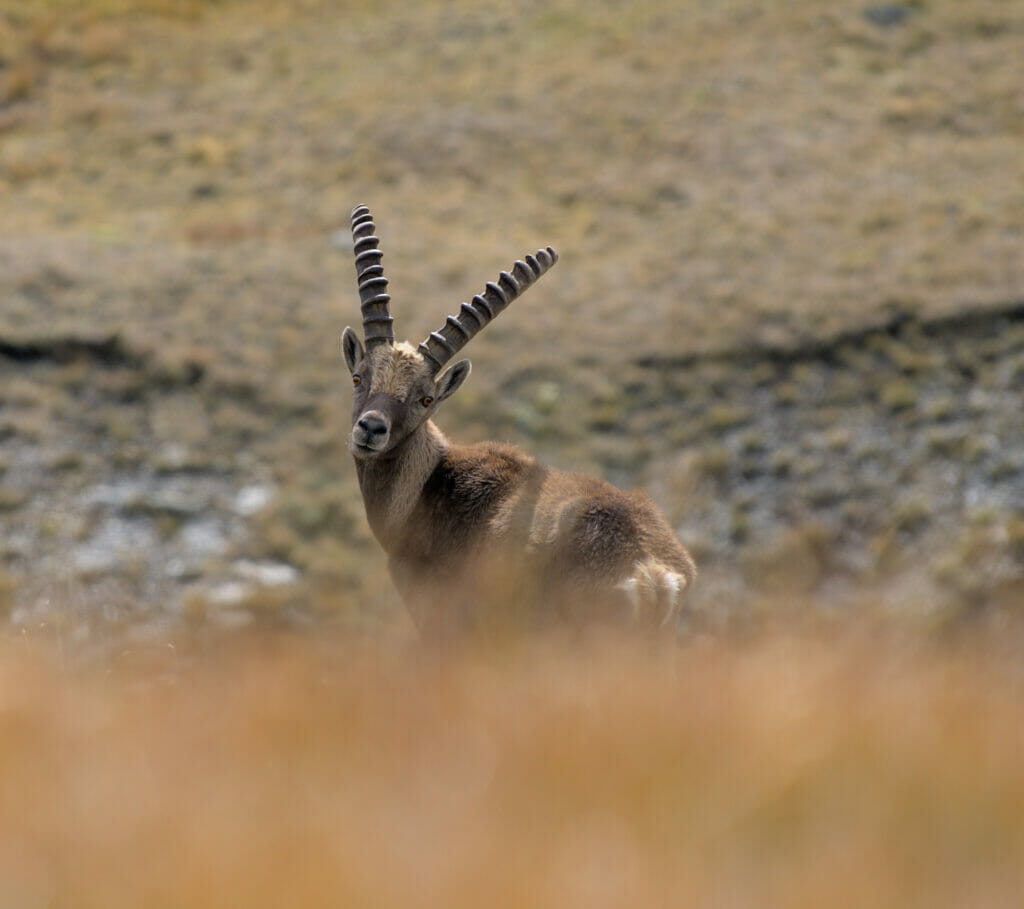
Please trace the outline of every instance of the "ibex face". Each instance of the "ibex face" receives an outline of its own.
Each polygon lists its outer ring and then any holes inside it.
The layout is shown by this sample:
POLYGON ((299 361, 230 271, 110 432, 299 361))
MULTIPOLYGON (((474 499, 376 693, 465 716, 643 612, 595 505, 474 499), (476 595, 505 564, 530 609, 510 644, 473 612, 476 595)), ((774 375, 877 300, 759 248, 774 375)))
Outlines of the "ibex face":
POLYGON ((366 352, 353 329, 348 327, 343 334, 343 351, 354 385, 352 427, 349 442, 350 451, 358 459, 386 458, 435 413, 440 404, 460 387, 470 373, 471 365, 467 359, 459 361, 437 378, 421 353, 405 342, 394 345, 380 344, 366 352))
POLYGON ((473 297, 472 303, 463 303, 458 317, 449 317, 441 329, 433 333, 416 349, 403 342, 396 345, 389 310, 390 301, 372 216, 366 206, 358 206, 352 212, 352 233, 366 343, 365 349, 353 329, 346 327, 343 337, 343 352, 354 383, 353 424, 349 449, 357 459, 379 458, 399 448, 469 376, 471 365, 467 359, 458 362, 441 374, 443 367, 465 344, 558 259, 550 247, 515 263, 511 272, 502 272, 497 282, 489 282, 484 292, 473 297))

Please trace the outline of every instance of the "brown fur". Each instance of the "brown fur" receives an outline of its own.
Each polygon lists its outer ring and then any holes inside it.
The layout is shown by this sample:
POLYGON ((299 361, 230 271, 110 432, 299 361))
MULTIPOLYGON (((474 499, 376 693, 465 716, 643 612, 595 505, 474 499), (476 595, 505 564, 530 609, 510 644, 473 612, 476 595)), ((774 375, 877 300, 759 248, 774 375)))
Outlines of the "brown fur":
POLYGON ((651 627, 672 626, 681 595, 696 576, 695 565, 649 497, 637 493, 627 494, 601 480, 547 468, 514 446, 487 442, 469 446, 453 445, 429 418, 446 395, 446 374, 435 380, 419 353, 408 345, 376 346, 368 355, 357 342, 346 338, 346 359, 359 381, 353 404, 353 452, 370 527, 389 557, 389 570, 419 629, 434 637, 476 628, 499 628, 509 623, 535 625, 555 620, 581 622, 597 619, 628 622, 651 627), (376 436, 359 425, 367 418, 377 426, 376 436), (368 451, 364 444, 383 440, 380 450, 368 451), (435 399, 428 407, 422 403, 426 394, 435 399))
POLYGON ((400 342, 392 348, 380 345, 368 355, 372 361, 372 392, 402 397, 422 374, 422 356, 408 342, 400 342))

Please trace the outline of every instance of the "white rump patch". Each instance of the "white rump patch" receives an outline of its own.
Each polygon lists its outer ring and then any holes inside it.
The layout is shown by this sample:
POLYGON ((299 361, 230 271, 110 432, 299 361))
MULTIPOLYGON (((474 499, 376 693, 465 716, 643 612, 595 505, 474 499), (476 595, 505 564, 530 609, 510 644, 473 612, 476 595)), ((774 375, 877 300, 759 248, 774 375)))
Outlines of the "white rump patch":
POLYGON ((667 605, 665 614, 659 627, 664 627, 678 612, 681 593, 685 585, 684 580, 681 575, 670 571, 666 571, 663 576, 663 580, 667 595, 667 605))
POLYGON ((634 569, 634 575, 617 585, 618 589, 624 591, 630 603, 633 620, 663 629, 678 615, 683 593, 687 585, 685 577, 667 568, 659 562, 646 561, 637 563, 634 569))

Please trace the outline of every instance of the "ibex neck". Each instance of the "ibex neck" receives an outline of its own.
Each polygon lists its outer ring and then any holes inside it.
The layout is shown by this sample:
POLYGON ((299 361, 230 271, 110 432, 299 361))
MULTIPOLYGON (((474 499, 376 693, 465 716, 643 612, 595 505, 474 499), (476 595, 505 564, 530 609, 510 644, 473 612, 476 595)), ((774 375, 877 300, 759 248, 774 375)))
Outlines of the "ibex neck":
POLYGON ((425 483, 449 448, 449 442, 437 426, 428 420, 411 435, 394 453, 393 458, 368 460, 356 459, 357 474, 370 528, 385 550, 389 551, 393 543, 406 525, 417 503, 425 483))

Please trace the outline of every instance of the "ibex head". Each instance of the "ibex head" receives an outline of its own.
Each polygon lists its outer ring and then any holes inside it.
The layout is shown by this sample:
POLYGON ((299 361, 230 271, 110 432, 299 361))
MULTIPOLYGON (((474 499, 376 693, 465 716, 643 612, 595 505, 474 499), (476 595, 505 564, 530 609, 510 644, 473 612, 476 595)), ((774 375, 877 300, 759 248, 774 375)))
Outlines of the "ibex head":
POLYGON ((390 298, 372 218, 367 206, 357 206, 352 213, 352 232, 366 348, 350 326, 345 329, 342 340, 343 353, 354 384, 353 423, 349 446, 354 456, 363 460, 388 456, 432 415, 443 401, 452 395, 468 377, 471 367, 469 360, 460 360, 444 371, 446 364, 476 334, 557 261, 557 254, 549 247, 516 262, 510 272, 501 272, 497 282, 487 282, 484 292, 461 304, 459 316, 449 316, 441 329, 432 333, 416 349, 404 341, 396 344, 389 309, 390 298))

